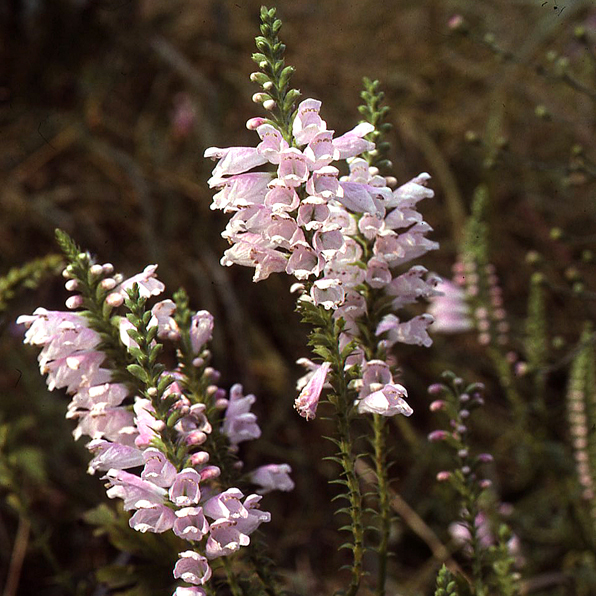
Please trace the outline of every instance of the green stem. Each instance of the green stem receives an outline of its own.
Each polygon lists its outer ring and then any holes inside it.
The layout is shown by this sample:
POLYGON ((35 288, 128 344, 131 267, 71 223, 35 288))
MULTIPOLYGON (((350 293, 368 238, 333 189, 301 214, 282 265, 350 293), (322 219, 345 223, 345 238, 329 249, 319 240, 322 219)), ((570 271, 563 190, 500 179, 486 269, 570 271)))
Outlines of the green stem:
POLYGON ((221 557, 222 566, 225 571, 228 585, 233 596, 243 596, 244 593, 237 581, 236 577, 233 571, 230 563, 227 557, 221 557))
POLYGON ((353 559, 351 568, 352 578, 345 596, 355 596, 358 591, 362 575, 363 542, 362 505, 362 499, 358 479, 355 472, 352 451, 349 417, 346 411, 338 409, 337 414, 340 454, 345 479, 349 494, 351 524, 350 528, 352 533, 353 543, 351 547, 353 552, 353 559))
POLYGON ((376 591, 377 596, 384 596, 387 570, 388 545, 390 528, 391 516, 387 470, 385 451, 386 427, 386 420, 381 416, 374 413, 373 417, 374 439, 374 454, 377 480, 378 500, 380 522, 380 540, 378 548, 379 562, 376 591))
POLYGON ((353 542, 351 546, 353 557, 351 568, 352 578, 345 596, 355 596, 359 588, 363 571, 362 567, 364 534, 362 519, 362 498, 358 479, 354 467, 353 444, 350 429, 350 417, 353 398, 350 399, 345 369, 345 360, 342 356, 339 349, 339 339, 340 331, 334 321, 330 320, 336 340, 334 348, 333 361, 336 384, 336 398, 334 402, 336 409, 337 430, 339 435, 338 446, 345 484, 348 490, 349 506, 349 513, 351 520, 350 529, 352 533, 353 542))

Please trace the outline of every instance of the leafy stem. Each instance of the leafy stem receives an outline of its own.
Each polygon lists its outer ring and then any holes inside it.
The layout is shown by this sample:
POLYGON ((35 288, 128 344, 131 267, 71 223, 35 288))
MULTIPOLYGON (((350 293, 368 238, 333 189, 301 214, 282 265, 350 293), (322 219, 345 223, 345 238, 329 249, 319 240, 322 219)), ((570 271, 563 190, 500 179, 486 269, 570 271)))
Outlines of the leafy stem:
POLYGON ((290 88, 290 79, 295 70, 292 66, 285 66, 284 55, 286 46, 279 40, 278 34, 283 22, 276 18, 276 9, 263 6, 260 13, 261 23, 260 27, 261 35, 254 38, 258 50, 252 57, 259 67, 260 72, 256 72, 251 75, 251 80, 257 83, 262 87, 263 91, 252 98, 271 112, 271 121, 280 131, 287 142, 292 145, 292 123, 295 103, 301 93, 297 90, 290 88))

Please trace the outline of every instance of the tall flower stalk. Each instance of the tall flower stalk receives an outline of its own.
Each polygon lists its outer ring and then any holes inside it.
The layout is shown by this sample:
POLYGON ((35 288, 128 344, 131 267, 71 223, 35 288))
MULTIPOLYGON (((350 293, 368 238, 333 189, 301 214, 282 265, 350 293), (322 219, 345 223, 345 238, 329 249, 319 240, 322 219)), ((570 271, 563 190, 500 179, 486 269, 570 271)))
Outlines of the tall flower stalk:
POLYGON ((407 305, 434 294, 438 279, 421 266, 402 267, 438 245, 425 237, 431 229, 416 209, 417 202, 434 194, 425 186, 430 177, 424 173, 393 190, 396 180, 382 176, 374 160, 381 160, 385 145, 376 146, 386 109, 381 106, 377 83, 368 82, 363 112, 367 120, 338 138, 321 117, 321 101, 306 98, 290 113, 299 92, 289 89, 289 78, 293 71, 283 63, 283 47, 277 36, 281 25, 273 10, 261 10, 261 35, 257 39, 258 53, 253 57, 261 69, 250 77, 263 88, 252 98, 271 114, 269 118, 251 117, 246 127, 257 132, 261 140, 257 147, 209 148, 204 155, 218 160, 208 184, 217 190, 211 208, 233 214, 223 234, 231 245, 220 262, 227 266, 237 264, 254 268, 254 282, 262 281, 274 273, 284 272, 297 279, 292 289, 298 294, 298 311, 313 328, 309 341, 318 362, 304 361, 309 371, 299 382, 300 393, 294 406, 305 419, 314 419, 323 388, 330 387, 329 401, 335 409, 337 455, 333 458, 342 468, 339 484, 344 485, 349 506, 341 510, 350 516, 351 542, 346 544, 352 552, 351 577, 347 593, 352 596, 358 591, 363 574, 362 559, 364 544, 362 497, 353 464, 356 455, 351 425, 357 414, 371 414, 378 417, 373 423, 373 449, 379 481, 379 509, 381 520, 379 595, 384 592, 390 514, 388 504, 384 424, 380 417, 411 414, 406 388, 396 382, 397 371, 388 351, 398 342, 427 346, 431 344, 427 329, 434 319, 425 313, 404 321, 394 313, 407 305))
MULTIPOLYGON (((89 465, 89 472, 104 471, 108 497, 123 499, 124 510, 133 512, 129 524, 135 531, 159 533, 171 531, 189 546, 180 553, 172 575, 189 585, 176 587, 175 596, 205 596, 211 576, 223 570, 230 589, 239 596, 245 591, 227 559, 251 543, 251 534, 271 516, 259 507, 262 494, 274 489, 292 490, 288 465, 268 465, 241 476, 237 464, 238 443, 260 437, 260 429, 250 409, 255 397, 243 394, 241 385, 234 385, 228 394, 216 384, 220 374, 209 366, 211 355, 206 347, 213 330, 213 317, 206 311, 191 313, 185 292, 177 292, 175 301, 163 300, 148 308, 148 301, 166 289, 156 277, 156 266, 149 266, 141 273, 127 279, 115 273, 112 264, 97 265, 88 253, 82 252, 64 232, 56 233, 68 263, 64 272, 67 290, 75 292, 65 303, 71 312, 36 310, 32 316, 21 316, 18 321, 28 327, 24 341, 43 347, 39 359, 42 373, 47 373, 49 389, 65 388, 73 397, 66 416, 78 420, 74 438, 86 435, 92 439, 87 446, 94 456, 89 465), (178 363, 169 371, 158 359, 167 344, 175 348, 178 363), (260 494, 245 495, 241 489, 250 484, 258 486, 260 494), (125 317, 118 312, 126 306, 125 317)), ((275 587, 261 582, 258 589, 262 593, 275 594, 275 587)), ((256 572, 261 581, 267 573, 256 572)))

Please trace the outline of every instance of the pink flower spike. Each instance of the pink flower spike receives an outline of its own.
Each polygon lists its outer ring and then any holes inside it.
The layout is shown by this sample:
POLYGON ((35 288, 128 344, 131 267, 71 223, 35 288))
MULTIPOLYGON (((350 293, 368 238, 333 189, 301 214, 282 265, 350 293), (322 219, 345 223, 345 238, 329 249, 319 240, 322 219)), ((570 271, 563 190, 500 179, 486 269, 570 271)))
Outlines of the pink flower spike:
POLYGON ((409 417, 413 412, 412 409, 403 398, 407 396, 407 391, 402 385, 396 384, 387 384, 381 389, 372 393, 358 401, 358 413, 370 413, 379 414, 383 416, 393 416, 397 414, 402 414, 409 417))
POLYGON ((198 503, 201 495, 199 486, 200 476, 198 472, 192 468, 186 468, 177 474, 174 481, 169 490, 169 498, 174 504, 180 507, 186 507, 194 505, 198 503))
POLYGON ((175 578, 180 579, 188 583, 199 585, 204 585, 210 579, 212 572, 205 557, 191 550, 179 553, 179 559, 176 564, 173 573, 175 578))
POLYGON ((315 418, 316 412, 322 389, 331 366, 329 362, 324 362, 316 371, 310 379, 297 398, 294 406, 300 415, 306 418, 307 421, 315 418))

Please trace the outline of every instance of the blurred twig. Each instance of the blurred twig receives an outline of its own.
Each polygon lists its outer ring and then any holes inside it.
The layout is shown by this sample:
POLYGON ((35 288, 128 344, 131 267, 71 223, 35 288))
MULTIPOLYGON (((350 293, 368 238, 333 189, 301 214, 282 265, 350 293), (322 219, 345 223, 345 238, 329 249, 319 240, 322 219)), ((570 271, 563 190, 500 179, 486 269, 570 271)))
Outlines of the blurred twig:
MULTIPOLYGON (((450 550, 442 543, 434 532, 398 493, 390 489, 389 491, 391 508, 400 516, 409 528, 425 542, 431 551, 438 565, 444 562, 452 573, 458 573, 467 578, 467 576, 463 571, 456 561, 452 559, 450 550)), ((376 481, 376 476, 374 471, 363 459, 358 459, 355 464, 355 468, 357 473, 364 482, 372 486, 376 481)))
POLYGON ((22 515, 20 515, 8 573, 2 596, 15 596, 17 592, 23 564, 26 553, 29 540, 30 528, 30 522, 22 515))

